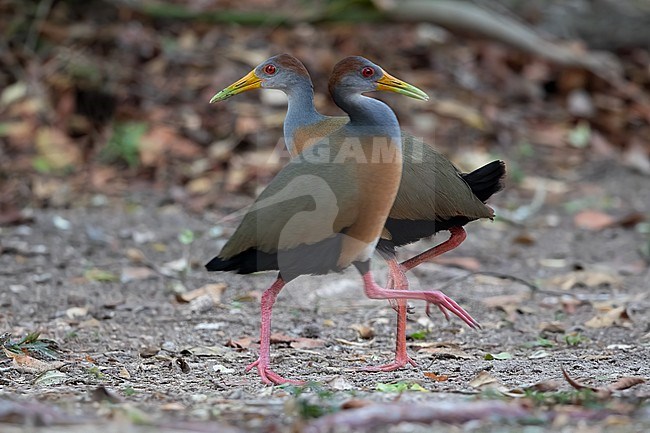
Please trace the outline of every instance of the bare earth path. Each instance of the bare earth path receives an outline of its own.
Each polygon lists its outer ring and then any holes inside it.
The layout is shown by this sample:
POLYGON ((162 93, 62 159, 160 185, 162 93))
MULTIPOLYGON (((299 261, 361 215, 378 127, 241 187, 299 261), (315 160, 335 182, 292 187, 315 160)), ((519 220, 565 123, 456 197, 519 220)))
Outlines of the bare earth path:
MULTIPOLYGON (((43 359, 53 370, 0 358, 0 432, 19 432, 27 424, 35 431, 79 432, 98 431, 222 431, 287 431, 304 427, 310 412, 338 410, 346 400, 411 403, 456 402, 460 407, 470 401, 504 399, 512 408, 525 401, 532 417, 527 420, 484 420, 452 431, 604 431, 614 425, 617 431, 641 432, 650 430, 649 383, 644 383, 604 399, 579 404, 514 397, 515 389, 552 380, 559 382, 545 397, 577 396, 562 376, 561 368, 590 386, 605 386, 624 376, 650 377, 650 314, 647 223, 590 230, 576 227, 575 212, 595 209, 619 217, 635 212, 650 215, 650 191, 647 178, 602 161, 587 163, 563 183, 567 191, 548 191, 545 204, 519 226, 502 221, 471 224, 467 242, 445 258, 453 264, 430 263, 412 272, 412 287, 443 288, 481 322, 484 329, 472 332, 455 319, 447 323, 439 313, 427 318, 422 304, 414 303, 408 331, 414 338, 409 351, 420 366, 389 373, 360 373, 353 368, 387 362, 392 354, 394 313, 386 303, 364 299, 356 273, 298 279, 279 296, 272 329, 279 334, 272 348, 273 364, 281 375, 319 382, 299 395, 295 389, 262 386, 256 375, 242 370, 256 355, 259 296, 274 274, 243 276, 206 274, 202 266, 217 250, 237 221, 214 223, 221 215, 195 216, 143 190, 124 198, 83 202, 71 209, 38 210, 28 225, 2 228, 0 242, 0 328, 15 340, 34 330, 57 342, 62 353, 57 361, 43 359), (226 283, 226 291, 189 302, 180 302, 176 294, 214 283, 226 283), (471 273, 459 266, 514 276, 536 285, 538 290, 514 280, 471 273), (497 388, 510 396, 489 389, 476 377, 498 381, 497 388), (544 426, 545 417, 552 417, 554 426, 544 426), (485 359, 488 353, 504 359, 485 359)), ((530 201, 524 189, 511 188, 491 202, 505 215, 530 201)), ((428 426, 401 424, 398 431, 430 431, 428 426)), ((248 199, 233 197, 233 210, 248 199)), ((388 425, 367 431, 396 431, 388 425)))

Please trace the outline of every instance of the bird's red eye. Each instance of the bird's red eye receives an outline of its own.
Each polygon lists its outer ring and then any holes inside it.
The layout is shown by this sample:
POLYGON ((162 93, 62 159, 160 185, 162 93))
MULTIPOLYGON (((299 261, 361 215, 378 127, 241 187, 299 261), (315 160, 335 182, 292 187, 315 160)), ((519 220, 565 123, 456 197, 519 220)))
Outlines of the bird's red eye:
POLYGON ((276 73, 277 72, 277 68, 273 65, 271 64, 267 64, 264 68, 264 72, 269 75, 272 75, 276 73))
POLYGON ((361 72, 362 76, 366 78, 368 78, 374 75, 375 72, 373 68, 369 67, 364 67, 361 72))

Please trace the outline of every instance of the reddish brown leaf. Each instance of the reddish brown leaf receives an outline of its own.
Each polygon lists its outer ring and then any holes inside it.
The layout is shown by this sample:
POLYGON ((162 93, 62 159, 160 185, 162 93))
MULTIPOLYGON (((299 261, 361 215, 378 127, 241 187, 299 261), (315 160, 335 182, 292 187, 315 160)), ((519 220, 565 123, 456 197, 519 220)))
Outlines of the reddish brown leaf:
POLYGON ((363 339, 369 339, 374 337, 375 333, 373 328, 367 325, 361 324, 354 324, 349 327, 355 330, 359 333, 359 337, 363 339))
POLYGON ((480 262, 476 258, 472 257, 450 257, 440 256, 431 261, 438 264, 449 266, 453 266, 475 272, 480 270, 481 266, 480 262))
POLYGON ((320 339, 305 338, 301 337, 296 339, 290 343, 290 347, 297 349, 307 349, 312 348, 321 347, 325 345, 325 341, 320 339))
POLYGON ((561 367, 561 370, 565 379, 571 386, 577 390, 588 389, 598 393, 599 389, 597 388, 591 387, 580 383, 574 379, 570 377, 564 368, 565 367, 561 367))
POLYGON ((443 382, 448 380, 448 376, 446 375, 438 375, 432 372, 424 372, 423 374, 428 378, 435 381, 439 382, 443 382))
POLYGON ((640 384, 645 382, 645 379, 640 377, 622 377, 615 382, 611 384, 606 388, 613 391, 624 390, 640 384))
POLYGON ((366 400, 354 399, 345 402, 341 405, 341 409, 345 410, 350 409, 356 409, 368 406, 374 404, 374 403, 366 400))
POLYGON ((244 349, 249 348, 253 341, 254 340, 250 337, 246 336, 238 339, 229 339, 226 344, 227 347, 230 347, 238 349, 244 349))
POLYGON ((616 220, 611 216, 602 212, 591 210, 585 210, 574 215, 574 223, 579 228, 595 231, 602 230, 615 224, 616 220))

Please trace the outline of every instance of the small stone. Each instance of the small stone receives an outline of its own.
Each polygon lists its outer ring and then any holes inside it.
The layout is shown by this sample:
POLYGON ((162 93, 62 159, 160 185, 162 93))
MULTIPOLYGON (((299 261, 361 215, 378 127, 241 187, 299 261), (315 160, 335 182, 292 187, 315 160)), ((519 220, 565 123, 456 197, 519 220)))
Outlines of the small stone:
POLYGON ((168 341, 167 341, 162 344, 161 349, 165 351, 173 353, 177 352, 177 347, 175 343, 168 341))

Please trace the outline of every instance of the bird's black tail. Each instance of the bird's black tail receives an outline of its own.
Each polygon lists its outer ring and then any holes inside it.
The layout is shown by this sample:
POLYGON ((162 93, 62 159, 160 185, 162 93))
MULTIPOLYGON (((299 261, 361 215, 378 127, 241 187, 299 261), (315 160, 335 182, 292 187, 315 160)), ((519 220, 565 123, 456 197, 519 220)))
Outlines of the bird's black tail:
POLYGON ((475 196, 485 203, 494 193, 503 189, 503 182, 505 177, 506 171, 505 163, 500 160, 495 160, 469 173, 462 174, 463 179, 467 182, 475 196))
POLYGON ((208 271, 235 271, 240 274, 248 274, 261 271, 274 270, 278 270, 277 255, 263 252, 251 248, 232 257, 225 259, 219 257, 215 257, 208 263, 205 266, 208 271))

